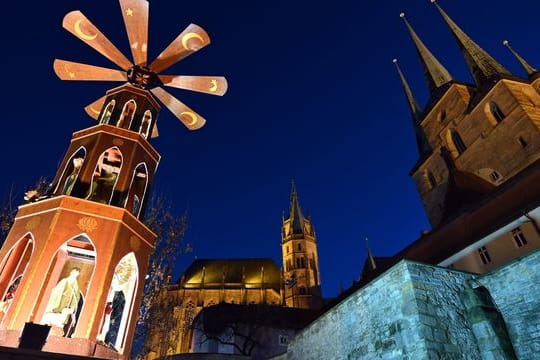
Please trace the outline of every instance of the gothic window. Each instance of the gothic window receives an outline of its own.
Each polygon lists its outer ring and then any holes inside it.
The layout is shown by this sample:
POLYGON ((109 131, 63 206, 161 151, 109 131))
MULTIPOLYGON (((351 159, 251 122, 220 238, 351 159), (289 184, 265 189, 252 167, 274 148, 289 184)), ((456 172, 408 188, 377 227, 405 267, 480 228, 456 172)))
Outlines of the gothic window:
POLYGON ((15 244, 10 250, 0 265, 0 321, 8 311, 15 296, 20 283, 33 252, 33 247, 34 241, 32 236, 29 232, 15 244))
POLYGON ((439 115, 439 119, 442 124, 446 119, 446 115, 447 116, 446 110, 442 109, 439 115))
POLYGON ((103 112, 100 121, 101 124, 108 124, 110 123, 110 119, 115 106, 115 100, 113 99, 108 103, 103 112))
POLYGON ((138 268, 136 258, 132 252, 123 257, 116 266, 111 281, 111 285, 108 292, 100 332, 97 339, 112 347, 119 352, 123 349, 127 335, 128 324, 130 319, 130 314, 135 296, 138 279, 138 268))
POLYGON ((148 171, 145 163, 140 163, 135 169, 132 178, 125 206, 134 216, 138 217, 140 213, 145 196, 147 187, 148 179, 148 171))
POLYGON ((425 179, 428 184, 429 189, 432 189, 436 187, 437 186, 437 182, 435 177, 433 173, 428 169, 425 169, 424 171, 424 175, 425 179))
POLYGON ((64 168, 62 174, 58 183, 55 189, 55 194, 58 194, 58 190, 60 189, 60 195, 71 195, 79 178, 79 175, 86 156, 86 149, 81 146, 69 159, 64 168))
POLYGON ((297 246, 298 251, 302 251, 302 245, 299 243, 297 246))
POLYGON ((527 240, 520 227, 514 228, 511 232, 513 239, 517 247, 520 248, 526 245, 527 244, 527 240))
POLYGON ((447 138, 448 145, 451 151, 455 157, 456 157, 462 154, 466 149, 465 143, 463 141, 459 133, 454 129, 450 129, 447 138))
POLYGON ((306 295, 306 288, 302 286, 300 288, 299 286, 299 291, 300 295, 306 295))
POLYGON ((492 262, 491 257, 485 246, 482 246, 482 247, 478 249, 478 252, 481 260, 483 264, 487 264, 492 262))
POLYGON ((493 101, 490 101, 489 103, 489 107, 490 111, 497 123, 500 123, 505 117, 505 116, 498 105, 493 101))
POLYGON ((300 258, 296 258, 296 268, 301 268, 300 263, 300 258))
POLYGON ((110 204, 113 198, 114 192, 122 164, 122 154, 117 147, 112 147, 103 152, 98 159, 94 172, 87 198, 89 200, 99 202, 99 203, 110 204))
POLYGON ((58 249, 45 276, 44 284, 38 297, 34 311, 41 324, 46 324, 51 326, 50 334, 67 337, 72 337, 76 330, 80 316, 83 311, 84 301, 94 271, 96 254, 94 244, 88 236, 82 234, 71 239, 62 244, 58 249))
POLYGON ((135 113, 136 109, 136 102, 132 99, 128 101, 127 101, 124 106, 121 115, 117 124, 118 127, 129 129, 135 113))
POLYGON ((150 127, 152 119, 152 115, 150 111, 151 110, 146 110, 143 116, 143 119, 140 127, 139 132, 144 138, 148 138, 149 134, 150 127))
POLYGON ((286 250, 287 254, 290 253, 290 247, 288 246, 286 246, 286 250))

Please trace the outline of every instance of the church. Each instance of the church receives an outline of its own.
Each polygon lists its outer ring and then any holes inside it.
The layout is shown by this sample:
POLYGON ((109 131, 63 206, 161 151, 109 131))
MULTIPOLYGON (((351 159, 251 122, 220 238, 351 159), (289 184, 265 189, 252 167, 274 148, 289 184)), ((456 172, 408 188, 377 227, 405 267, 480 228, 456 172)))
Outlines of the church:
POLYGON ((197 345, 193 337, 193 321, 203 309, 222 303, 250 306, 261 305, 299 309, 320 309, 323 303, 321 292, 316 233, 310 218, 303 215, 296 187, 293 181, 290 197, 290 208, 288 216, 282 219, 281 240, 283 268, 271 259, 197 259, 186 269, 177 283, 167 286, 162 295, 162 302, 172 301, 174 305, 170 314, 175 317, 172 326, 161 329, 150 329, 151 335, 148 358, 152 359, 167 355, 193 352, 197 345))
POLYGON ((289 344, 287 352, 274 359, 319 359, 323 358, 358 359, 532 359, 538 357, 540 338, 538 331, 540 302, 540 226, 540 73, 513 49, 508 42, 504 43, 523 67, 526 76, 514 75, 476 43, 436 2, 431 0, 458 44, 474 82, 470 84, 455 79, 423 42, 402 12, 401 17, 419 57, 431 98, 423 108, 419 106, 401 69, 394 59, 410 111, 420 158, 410 171, 432 228, 394 256, 380 257, 369 254, 358 282, 323 308, 321 316, 304 328, 289 344))

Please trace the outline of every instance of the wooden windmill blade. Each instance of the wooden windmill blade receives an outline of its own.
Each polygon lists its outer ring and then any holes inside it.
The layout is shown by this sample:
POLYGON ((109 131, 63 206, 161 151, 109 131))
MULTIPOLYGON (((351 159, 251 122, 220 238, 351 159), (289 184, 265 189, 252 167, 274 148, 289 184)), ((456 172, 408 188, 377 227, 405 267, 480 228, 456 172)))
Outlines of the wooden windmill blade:
POLYGON ((55 59, 53 65, 54 70, 57 76, 62 80, 70 80, 74 81, 78 80, 89 81, 127 81, 127 76, 125 71, 106 68, 59 59, 55 59))
POLYGON ((64 17, 62 25, 65 29, 77 37, 95 50, 120 67, 126 71, 134 65, 110 42, 110 41, 106 36, 101 33, 97 27, 88 20, 82 12, 77 10, 69 13, 64 17))
POLYGON ((106 99, 106 95, 100 98, 92 103, 86 106, 84 109, 87 114, 94 119, 97 120, 99 119, 99 115, 104 104, 106 99))
POLYGON ((190 130, 195 130, 199 129, 205 125, 206 120, 183 103, 165 90, 159 87, 150 90, 155 96, 159 98, 168 109, 190 130))
POLYGON ((153 72, 158 73, 166 69, 186 57, 206 46, 210 43, 210 38, 203 28, 191 23, 182 33, 170 43, 167 47, 149 66, 153 72))
POLYGON ((153 128, 152 131, 151 138, 157 138, 159 135, 158 126, 157 128, 157 123, 155 123, 153 128))
POLYGON ((224 77, 208 76, 194 76, 172 75, 158 75, 159 78, 163 85, 176 88, 204 93, 213 95, 222 96, 226 93, 228 86, 227 81, 224 77))
POLYGON ((148 32, 149 4, 147 0, 121 0, 119 1, 131 49, 135 65, 142 66, 146 66, 147 60, 148 32))

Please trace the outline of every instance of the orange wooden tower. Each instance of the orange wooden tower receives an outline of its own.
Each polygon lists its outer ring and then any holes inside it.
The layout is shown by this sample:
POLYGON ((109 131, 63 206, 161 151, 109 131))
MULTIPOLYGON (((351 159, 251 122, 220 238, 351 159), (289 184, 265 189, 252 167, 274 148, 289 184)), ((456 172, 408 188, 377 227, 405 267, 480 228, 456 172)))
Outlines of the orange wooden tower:
POLYGON ((210 43, 209 37, 201 27, 191 24, 150 64, 146 65, 148 10, 148 0, 119 0, 134 59, 133 64, 79 11, 70 12, 64 19, 63 27, 122 68, 115 70, 55 59, 54 70, 61 80, 100 80, 125 81, 124 85, 111 90, 103 97, 86 107, 87 113, 99 121, 98 125, 74 133, 66 154, 47 193, 20 207, 10 232, 0 252, 0 346, 18 347, 22 332, 29 323, 44 325, 38 328, 50 329, 43 350, 113 359, 129 357, 149 257, 157 236, 140 221, 160 156, 147 140, 157 135, 156 119, 160 108, 155 95, 191 131, 206 124, 203 118, 163 89, 162 85, 218 95, 226 93, 227 85, 224 77, 157 75, 163 70, 210 43))

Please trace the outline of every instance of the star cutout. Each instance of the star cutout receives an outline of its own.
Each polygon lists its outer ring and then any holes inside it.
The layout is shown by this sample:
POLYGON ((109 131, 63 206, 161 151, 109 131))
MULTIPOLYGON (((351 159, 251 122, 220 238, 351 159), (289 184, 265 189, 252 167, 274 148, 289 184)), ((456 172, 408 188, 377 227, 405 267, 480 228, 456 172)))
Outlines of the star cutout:
POLYGON ((133 10, 131 8, 127 8, 126 11, 126 15, 129 16, 133 16, 133 10))
POLYGON ((75 78, 75 73, 71 72, 69 72, 69 76, 71 79, 75 78))

